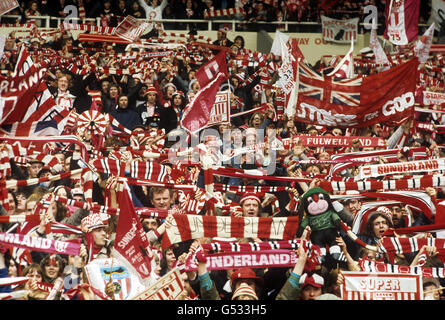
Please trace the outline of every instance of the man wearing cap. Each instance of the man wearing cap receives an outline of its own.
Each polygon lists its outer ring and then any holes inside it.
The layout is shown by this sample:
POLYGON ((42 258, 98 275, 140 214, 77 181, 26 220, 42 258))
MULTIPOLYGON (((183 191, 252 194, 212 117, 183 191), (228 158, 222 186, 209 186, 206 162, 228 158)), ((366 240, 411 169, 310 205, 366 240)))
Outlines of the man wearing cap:
POLYGON ((240 204, 242 209, 242 213, 238 212, 234 214, 235 216, 252 217, 258 217, 260 212, 260 207, 261 201, 259 197, 254 193, 252 193, 248 192, 243 195, 240 201, 240 204))
POLYGON ((82 219, 81 226, 82 231, 84 232, 87 245, 89 252, 90 257, 91 255, 90 261, 94 259, 104 259, 109 257, 110 253, 110 248, 108 248, 108 243, 107 224, 103 220, 100 214, 94 213, 89 215, 82 219))
POLYGON ((322 288, 324 284, 324 278, 313 272, 303 274, 308 257, 306 251, 301 244, 296 251, 298 259, 287 280, 278 294, 275 300, 312 300, 321 295, 322 293, 322 288))
POLYGON ((158 93, 155 87, 151 86, 150 86, 146 89, 144 97, 147 99, 144 103, 139 105, 136 109, 136 110, 139 115, 141 119, 141 123, 145 126, 147 126, 147 120, 151 117, 158 115, 159 116, 161 112, 162 111, 161 106, 157 101, 157 97, 158 93))

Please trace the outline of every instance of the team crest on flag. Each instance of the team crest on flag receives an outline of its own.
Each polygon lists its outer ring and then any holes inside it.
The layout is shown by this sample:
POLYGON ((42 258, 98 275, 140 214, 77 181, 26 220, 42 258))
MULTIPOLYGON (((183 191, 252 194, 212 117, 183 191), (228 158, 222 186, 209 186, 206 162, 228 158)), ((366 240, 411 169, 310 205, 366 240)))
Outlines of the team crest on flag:
POLYGON ((116 300, 127 300, 131 297, 145 290, 145 286, 140 282, 136 274, 132 272, 122 264, 119 258, 109 258, 107 259, 96 259, 89 263, 84 267, 89 283, 95 288, 102 292, 105 292, 105 288, 110 279, 113 283, 115 296, 116 300))
POLYGON ((130 274, 127 268, 123 266, 109 267, 101 267, 100 271, 105 287, 109 280, 110 282, 110 277, 114 287, 114 292, 119 298, 119 300, 126 300, 129 296, 130 291, 131 293, 131 281, 130 274))

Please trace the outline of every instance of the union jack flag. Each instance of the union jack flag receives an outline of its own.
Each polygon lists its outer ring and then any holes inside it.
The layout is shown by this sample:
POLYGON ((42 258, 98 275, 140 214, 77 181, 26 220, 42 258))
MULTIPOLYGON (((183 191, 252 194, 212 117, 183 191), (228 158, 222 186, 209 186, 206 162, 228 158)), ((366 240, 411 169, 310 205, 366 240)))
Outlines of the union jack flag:
POLYGON ((360 90, 362 82, 362 77, 357 77, 350 79, 341 79, 321 75, 313 70, 305 64, 299 62, 299 90, 298 94, 304 96, 313 98, 320 101, 321 105, 325 106, 330 103, 336 105, 354 107, 360 105, 360 90))

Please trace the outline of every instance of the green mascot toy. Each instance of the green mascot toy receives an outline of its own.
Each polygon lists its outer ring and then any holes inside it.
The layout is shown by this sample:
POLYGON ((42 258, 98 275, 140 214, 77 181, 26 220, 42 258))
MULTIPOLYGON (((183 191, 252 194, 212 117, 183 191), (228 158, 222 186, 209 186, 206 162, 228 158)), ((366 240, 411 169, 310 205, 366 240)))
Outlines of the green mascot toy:
POLYGON ((326 253, 326 246, 329 246, 329 253, 333 259, 340 260, 342 254, 341 250, 336 241, 336 239, 339 235, 339 231, 341 228, 341 219, 334 209, 330 196, 325 190, 319 187, 314 187, 305 192, 301 199, 299 212, 300 222, 297 232, 297 237, 301 237, 304 230, 308 225, 311 229, 310 239, 313 244, 320 246, 321 250, 323 254, 322 261, 325 259, 326 253))

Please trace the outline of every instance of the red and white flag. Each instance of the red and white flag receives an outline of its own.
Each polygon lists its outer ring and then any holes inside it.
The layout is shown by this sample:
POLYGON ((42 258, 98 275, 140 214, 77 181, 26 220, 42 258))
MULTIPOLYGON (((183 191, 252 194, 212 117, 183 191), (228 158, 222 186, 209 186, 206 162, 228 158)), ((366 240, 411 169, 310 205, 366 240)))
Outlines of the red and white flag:
POLYGON ((282 89, 286 97, 285 113, 290 117, 291 117, 296 113, 296 105, 298 94, 298 63, 304 60, 304 56, 300 49, 299 50, 297 39, 291 39, 286 35, 277 30, 275 36, 273 44, 272 43, 271 53, 282 57, 282 64, 278 70, 279 78, 276 85, 282 89))
POLYGON ((434 34, 435 26, 433 22, 431 25, 416 43, 414 50, 415 53, 418 58, 420 63, 424 63, 427 61, 429 54, 434 34))
POLYGON ((20 6, 17 0, 2 0, 4 1, 0 1, 0 16, 7 13, 12 10, 20 6))
POLYGON ((0 122, 3 126, 3 129, 12 135, 28 136, 29 135, 56 135, 62 132, 65 122, 65 117, 69 114, 69 110, 61 106, 57 105, 52 95, 49 91, 43 79, 46 72, 46 68, 42 68, 38 69, 34 64, 29 53, 24 45, 22 47, 15 68, 12 78, 6 78, 0 77, 0 81, 12 83, 7 90, 0 92, 0 122))
POLYGON ((227 69, 226 58, 226 51, 221 50, 216 56, 198 69, 195 75, 198 82, 201 88, 206 86, 215 79, 218 74, 221 73, 224 75, 229 76, 227 69))
POLYGON ((372 49, 375 56, 375 60, 376 64, 382 64, 387 65, 382 69, 384 70, 388 69, 390 63, 387 56, 382 47, 377 37, 376 27, 373 23, 373 27, 371 31, 369 47, 372 49))
POLYGON ((420 0, 387 0, 385 9, 386 21, 386 28, 383 36, 395 45, 406 45, 410 42, 417 40, 418 34, 418 24, 419 16, 420 0))
POLYGON ((354 48, 353 43, 354 43, 351 39, 351 47, 349 51, 337 65, 332 72, 329 73, 328 76, 333 76, 340 79, 349 79, 353 77, 354 76, 353 59, 353 50, 354 48))
POLYGON ((118 25, 114 31, 114 35, 131 42, 137 41, 143 32, 147 29, 150 24, 146 22, 142 22, 130 15, 125 17, 125 19, 118 25))
POLYGON ((152 252, 145 232, 140 221, 140 219, 135 210, 129 193, 128 185, 124 185, 124 190, 120 192, 118 201, 120 206, 120 212, 117 225, 115 242, 113 250, 113 255, 121 260, 130 271, 139 275, 142 283, 143 283, 149 279, 151 271, 151 266, 152 252))
POLYGON ((181 121, 181 124, 188 132, 195 133, 206 127, 210 119, 211 114, 221 82, 226 80, 228 78, 228 74, 225 56, 225 51, 220 51, 214 58, 200 68, 196 73, 196 78, 201 87, 201 88, 195 97, 185 108, 181 121))
POLYGON ((182 280, 181 274, 177 267, 175 268, 157 281, 146 290, 129 300, 177 300, 184 291, 184 284, 182 280))

